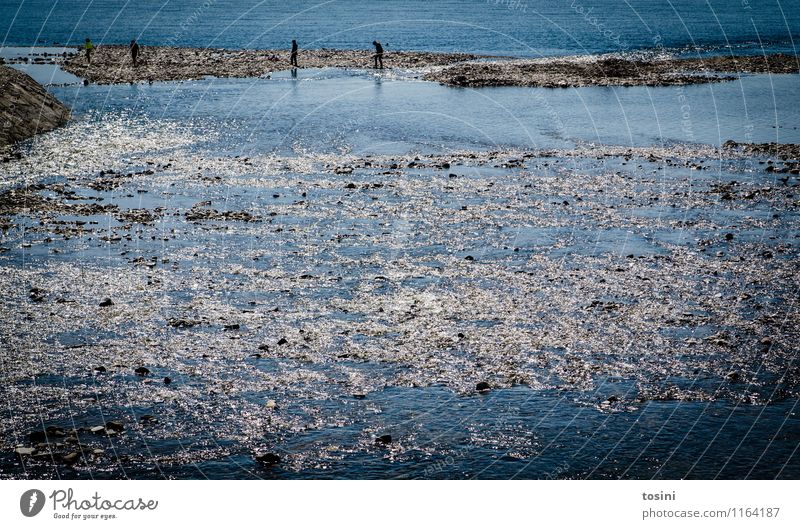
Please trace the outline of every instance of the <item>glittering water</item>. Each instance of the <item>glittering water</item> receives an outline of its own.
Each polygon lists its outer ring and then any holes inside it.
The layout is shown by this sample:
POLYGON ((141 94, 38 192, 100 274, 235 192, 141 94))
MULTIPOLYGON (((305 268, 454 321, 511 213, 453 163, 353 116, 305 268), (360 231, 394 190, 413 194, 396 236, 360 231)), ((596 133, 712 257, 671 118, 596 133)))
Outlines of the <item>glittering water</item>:
MULTIPOLYGON (((747 157, 717 148, 724 140, 798 142, 797 76, 747 75, 734 82, 677 88, 457 89, 419 81, 417 72, 309 71, 273 73, 272 78, 106 86, 73 85, 50 66, 26 66, 75 111, 70 125, 27 143, 0 165, 0 385, 1 477, 408 478, 798 478, 798 457, 797 178, 791 161, 768 155, 747 157), (16 456, 16 446, 38 448, 33 456, 16 456), (268 452, 281 458, 256 461, 268 452)), ((68 31, 115 34, 146 26, 145 38, 165 39, 166 19, 157 14, 149 25, 132 13, 111 24, 105 14, 120 7, 109 1, 79 23, 74 10, 55 11, 45 24, 32 9, 13 19, 6 42, 29 45, 42 24, 49 42, 74 41, 68 31)), ((258 15, 221 30, 252 5, 217 3, 178 42, 232 46, 275 46, 291 33, 265 31, 258 15)), ((496 52, 519 51, 505 36, 483 40, 476 26, 406 22, 404 33, 391 24, 379 26, 408 48, 459 49, 464 34, 474 46, 496 52)), ((450 16, 488 18, 537 50, 579 51, 564 34, 532 31, 498 4, 458 2, 450 16)), ((718 10, 722 27, 741 42, 754 36, 738 10, 718 10)), ((781 41, 776 9, 762 8, 753 17, 760 34, 781 41)), ((569 3, 541 4, 535 20, 568 20, 569 3)), ((356 31, 334 31, 324 45, 357 46, 356 31)), ((658 2, 640 12, 648 25, 667 21, 658 2)), ((169 2, 170 17, 192 15, 182 3, 169 2)), ((374 2, 363 21, 394 9, 374 2)), ((608 50, 584 27, 580 42, 608 50)), ((443 4, 428 2, 419 12, 430 19, 443 4)), ((309 32, 316 11, 294 19, 309 32)), ((672 28, 670 45, 684 46, 688 39, 672 28)), ((785 6, 788 27, 794 27, 794 10, 785 6)), ((624 17, 622 7, 602 11, 624 17)), ((345 16, 330 19, 354 28, 345 16)), ((329 9, 351 9, 336 1, 329 9)))

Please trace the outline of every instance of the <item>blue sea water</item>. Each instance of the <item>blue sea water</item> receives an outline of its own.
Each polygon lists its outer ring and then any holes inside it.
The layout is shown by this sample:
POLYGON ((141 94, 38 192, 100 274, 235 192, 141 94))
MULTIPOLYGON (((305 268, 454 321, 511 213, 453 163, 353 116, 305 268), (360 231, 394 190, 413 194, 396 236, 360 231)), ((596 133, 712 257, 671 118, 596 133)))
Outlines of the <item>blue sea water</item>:
POLYGON ((0 4, 0 46, 19 46, 65 44, 76 45, 89 36, 96 43, 125 43, 134 37, 146 45, 168 44, 207 47, 252 48, 285 48, 293 38, 303 47, 366 48, 377 37, 388 50, 406 49, 539 56, 608 52, 653 48, 720 49, 730 47, 742 50, 779 49, 793 51, 800 26, 800 7, 796 2, 776 0, 556 0, 411 0, 399 2, 372 0, 284 1, 264 0, 3 0, 0 4))

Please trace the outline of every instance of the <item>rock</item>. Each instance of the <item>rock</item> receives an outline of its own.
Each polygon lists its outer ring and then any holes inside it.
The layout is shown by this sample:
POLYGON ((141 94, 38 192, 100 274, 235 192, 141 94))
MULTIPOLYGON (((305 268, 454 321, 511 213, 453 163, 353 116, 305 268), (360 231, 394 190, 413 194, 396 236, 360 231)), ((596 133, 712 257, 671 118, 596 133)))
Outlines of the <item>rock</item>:
POLYGON ((228 325, 224 325, 224 330, 229 331, 234 330, 238 330, 240 329, 240 325, 238 324, 230 324, 228 325))
POLYGON ((108 307, 114 305, 114 303, 110 298, 106 298, 98 305, 101 307, 108 307))
POLYGON ((386 434, 376 437, 375 442, 377 444, 382 444, 387 445, 393 443, 392 436, 388 434, 386 434))
POLYGON ((66 464, 73 464, 77 463, 81 455, 77 452, 72 452, 62 457, 62 462, 66 464))
POLYGON ((34 444, 46 442, 47 438, 45 431, 34 431, 29 434, 29 440, 34 444))
POLYGON ((487 382, 483 381, 476 384, 476 390, 479 392, 487 392, 491 390, 491 385, 487 382))
POLYGON ((124 424, 118 421, 108 421, 105 425, 105 429, 110 432, 120 432, 125 430, 124 424))
POLYGON ((767 250, 766 250, 760 254, 765 259, 770 259, 773 257, 773 253, 771 251, 767 250))
POLYGON ((470 255, 467 255, 464 259, 468 261, 474 261, 474 257, 470 255))
POLYGON ((270 400, 267 401, 266 406, 267 408, 272 409, 276 409, 277 407, 277 405, 275 401, 270 399, 270 400))
POLYGON ((70 111, 37 82, 23 72, 4 66, 0 66, 0 149, 33 136, 38 133, 50 131, 66 123, 70 116, 70 111))
POLYGON ((100 434, 105 433, 105 427, 103 426, 96 426, 90 428, 89 431, 94 434, 100 434))
POLYGON ((352 395, 354 399, 362 400, 366 398, 366 394, 356 393, 352 395))
POLYGON ((255 456, 255 460, 260 463, 267 465, 273 465, 277 464, 281 462, 281 457, 276 454, 272 453, 266 453, 255 456))
POLYGON ((730 241, 734 239, 734 234, 732 233, 726 233, 725 235, 725 239, 728 241, 730 241))
POLYGON ((36 451, 36 449, 32 447, 18 447, 15 449, 15 453, 20 456, 32 456, 36 451))
POLYGON ((164 377, 163 381, 165 385, 167 385, 171 384, 172 380, 170 377, 164 377))
POLYGON ((98 373, 104 373, 108 370, 103 366, 97 366, 93 368, 93 372, 94 371, 98 373))
POLYGON ((741 376, 737 371, 731 371, 725 375, 725 378, 730 381, 735 382, 739 380, 740 380, 741 376))
POLYGON ((143 377, 149 374, 150 372, 149 368, 143 367, 139 367, 134 370, 136 375, 143 377))
POLYGON ((288 340, 284 338, 282 338, 276 343, 279 345, 284 345, 288 344, 288 340))
POLYGON ((55 426, 48 426, 45 430, 48 437, 63 437, 67 435, 63 428, 55 426))
POLYGON ((140 415, 139 421, 143 423, 156 422, 156 420, 154 416, 150 414, 145 414, 141 416, 140 415))

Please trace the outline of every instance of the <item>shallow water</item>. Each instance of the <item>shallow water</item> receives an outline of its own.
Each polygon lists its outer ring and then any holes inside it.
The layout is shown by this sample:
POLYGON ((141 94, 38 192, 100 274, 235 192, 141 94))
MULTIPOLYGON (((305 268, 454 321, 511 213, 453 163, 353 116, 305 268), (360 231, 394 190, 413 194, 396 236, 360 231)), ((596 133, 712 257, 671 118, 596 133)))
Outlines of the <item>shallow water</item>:
POLYGON ((800 75, 748 75, 730 82, 680 87, 589 87, 578 89, 501 88, 459 89, 417 80, 414 72, 376 74, 366 71, 300 70, 294 78, 287 72, 277 72, 269 79, 212 79, 203 81, 112 86, 68 86, 53 89, 56 96, 72 105, 77 114, 123 112, 131 118, 195 122, 214 138, 207 147, 227 154, 280 153, 370 153, 445 152, 449 150, 518 148, 525 149, 566 148, 588 143, 637 146, 678 143, 720 144, 727 140, 790 143, 800 141, 800 112, 793 98, 800 90, 800 75))
MULTIPOLYGON (((36 194, 54 198, 43 210, 15 216, 0 240, 3 275, 3 435, 6 442, 0 470, 5 477, 402 477, 561 478, 796 477, 798 473, 797 267, 797 182, 764 172, 764 159, 731 158, 710 147, 585 148, 520 159, 520 153, 453 152, 432 156, 273 153, 280 142, 239 155, 236 130, 228 133, 207 112, 185 123, 121 110, 88 115, 65 128, 35 139, 24 156, 2 165, 10 180, 45 184, 36 194), (90 428, 111 420, 124 422, 126 431, 109 436, 77 432, 85 451, 105 450, 75 465, 16 457, 9 450, 39 427, 90 428), (252 457, 267 450, 282 457, 278 465, 258 464, 252 457), (717 186, 737 181, 730 201, 717 186), (484 380, 494 388, 484 395, 474 390, 484 380), (132 371, 144 365, 151 373, 141 378, 132 371), (389 433, 391 445, 374 441, 389 433)), ((76 449, 63 437, 56 437, 55 454, 76 449)))

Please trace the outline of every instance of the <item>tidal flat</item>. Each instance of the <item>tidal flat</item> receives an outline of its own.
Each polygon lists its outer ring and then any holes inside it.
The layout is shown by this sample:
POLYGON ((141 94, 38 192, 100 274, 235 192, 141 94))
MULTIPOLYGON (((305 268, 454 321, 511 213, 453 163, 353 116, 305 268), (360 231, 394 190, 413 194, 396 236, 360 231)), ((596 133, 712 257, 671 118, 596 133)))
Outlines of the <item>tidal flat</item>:
POLYGON ((2 326, 2 477, 596 477, 773 476, 776 461, 784 462, 783 477, 797 477, 798 321, 797 297, 798 161, 793 150, 774 145, 744 150, 739 145, 477 151, 401 155, 208 156, 187 147, 202 139, 179 127, 168 131, 128 130, 112 144, 135 154, 114 157, 61 147, 71 128, 41 136, 28 152, 8 158, 1 167, 6 176, 26 181, 0 191, 2 326), (687 466, 681 450, 693 452, 751 425, 757 420, 764 429, 751 441, 763 458, 734 459, 738 446, 717 447, 700 466, 687 466), (160 135, 157 149, 147 136, 160 135))

